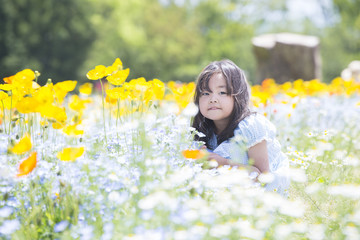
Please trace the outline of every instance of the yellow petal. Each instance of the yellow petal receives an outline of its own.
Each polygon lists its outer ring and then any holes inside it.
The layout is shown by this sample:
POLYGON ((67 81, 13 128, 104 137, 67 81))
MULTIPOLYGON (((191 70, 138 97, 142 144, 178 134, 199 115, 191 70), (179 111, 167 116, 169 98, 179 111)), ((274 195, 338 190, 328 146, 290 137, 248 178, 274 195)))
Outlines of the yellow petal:
POLYGON ((157 79, 153 79, 152 83, 153 85, 153 91, 157 100, 162 100, 164 96, 165 92, 165 84, 161 81, 157 79))
POLYGON ((118 88, 109 89, 111 90, 106 90, 106 93, 110 98, 115 99, 123 98, 125 93, 124 92, 124 88, 120 87, 116 87, 118 88))
POLYGON ((106 76, 106 67, 102 65, 99 65, 94 68, 96 69, 90 70, 87 74, 87 78, 90 80, 97 80, 102 78, 106 76))
POLYGON ((14 84, 14 81, 23 83, 24 82, 30 82, 35 79, 35 72, 30 69, 25 69, 21 71, 17 73, 16 72, 15 79, 13 81, 14 84))
POLYGON ((70 148, 65 148, 60 152, 57 153, 57 158, 61 160, 62 161, 73 161, 77 159, 79 157, 83 155, 85 148, 83 147, 68 147, 70 148))
POLYGON ((8 94, 2 91, 0 91, 0 101, 3 100, 8 97, 8 94))
POLYGON ((79 88, 79 92, 82 94, 86 95, 90 95, 92 93, 92 89, 93 85, 90 83, 86 83, 82 84, 79 88))
POLYGON ((65 108, 56 106, 57 105, 50 104, 46 104, 44 105, 40 105, 38 108, 39 113, 40 111, 41 116, 46 118, 50 120, 54 120, 58 122, 65 122, 67 118, 66 111, 65 113, 65 108))
POLYGON ((116 85, 120 85, 124 83, 129 74, 130 69, 128 67, 127 69, 121 70, 112 75, 108 76, 107 79, 111 84, 116 85))
POLYGON ((0 84, 0 90, 9 91, 13 89, 15 87, 11 84, 0 84))
POLYGON ((81 135, 85 132, 82 130, 77 129, 78 124, 73 124, 75 125, 70 125, 65 127, 63 130, 63 131, 65 134, 74 136, 81 135))
POLYGON ((65 81, 56 83, 54 86, 55 91, 56 90, 59 90, 67 92, 73 91, 75 88, 77 84, 77 81, 71 80, 67 80, 65 81))
POLYGON ((11 150, 14 153, 19 155, 29 151, 32 147, 31 139, 30 138, 29 134, 26 133, 20 140, 11 150))
POLYGON ((37 154, 36 152, 32 152, 30 156, 27 159, 23 160, 19 167, 19 173, 17 174, 17 178, 18 177, 29 174, 36 166, 37 162, 37 154))
POLYGON ((20 100, 20 101, 16 103, 15 108, 21 113, 25 114, 33 112, 36 112, 38 107, 40 103, 38 102, 36 98, 30 97, 26 97, 20 100))

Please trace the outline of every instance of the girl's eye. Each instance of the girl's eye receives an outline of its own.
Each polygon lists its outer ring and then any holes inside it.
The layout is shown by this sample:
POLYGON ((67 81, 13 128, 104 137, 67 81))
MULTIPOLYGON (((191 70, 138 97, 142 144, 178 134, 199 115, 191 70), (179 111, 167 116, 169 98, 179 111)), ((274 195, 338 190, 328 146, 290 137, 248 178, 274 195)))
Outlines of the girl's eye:
POLYGON ((210 94, 207 92, 203 92, 202 91, 201 96, 208 96, 210 94))
POLYGON ((219 93, 221 94, 219 95, 227 95, 227 93, 223 91, 219 93))

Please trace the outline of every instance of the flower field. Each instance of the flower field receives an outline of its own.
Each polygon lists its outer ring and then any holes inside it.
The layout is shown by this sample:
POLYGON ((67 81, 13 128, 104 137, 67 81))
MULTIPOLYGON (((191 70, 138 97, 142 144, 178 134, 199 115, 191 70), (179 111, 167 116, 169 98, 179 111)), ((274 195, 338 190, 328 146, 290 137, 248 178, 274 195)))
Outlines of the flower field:
POLYGON ((198 109, 191 103, 195 87, 194 83, 163 82, 157 79, 148 81, 143 78, 128 80, 129 70, 124 68, 119 58, 110 66, 99 65, 87 73, 87 78, 93 82, 78 85, 77 81, 65 81, 54 84, 50 81, 43 87, 36 83, 41 74, 28 68, 4 79, 5 83, 0 86, 0 239, 209 239, 360 239, 360 83, 337 78, 327 85, 317 80, 307 81, 299 80, 278 85, 271 79, 267 79, 260 85, 252 86, 252 109, 265 115, 277 128, 279 140, 291 163, 289 172, 292 181, 288 199, 275 192, 265 192, 261 185, 271 181, 271 174, 265 174, 259 177, 259 183, 254 184, 245 170, 225 167, 212 168, 212 162, 204 161, 202 152, 196 151, 189 121, 198 109))

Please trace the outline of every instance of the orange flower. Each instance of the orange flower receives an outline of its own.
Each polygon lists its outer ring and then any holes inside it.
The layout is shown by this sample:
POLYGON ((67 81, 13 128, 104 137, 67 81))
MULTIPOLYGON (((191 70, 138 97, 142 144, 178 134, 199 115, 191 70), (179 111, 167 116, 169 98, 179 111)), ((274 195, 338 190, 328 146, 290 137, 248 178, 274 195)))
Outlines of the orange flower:
POLYGON ((201 150, 186 150, 182 151, 182 153, 185 158, 194 159, 200 159, 206 156, 207 153, 205 151, 201 150))
POLYGON ((57 157, 58 158, 62 161, 73 161, 77 158, 83 155, 84 151, 84 147, 68 147, 70 148, 65 148, 60 152, 58 152, 57 157))
POLYGON ((32 148, 32 145, 31 140, 29 134, 26 133, 20 140, 11 150, 14 153, 19 155, 24 153, 28 151, 32 148))
POLYGON ((37 162, 37 154, 36 152, 32 152, 28 158, 22 161, 22 162, 19 167, 19 173, 17 174, 17 178, 18 177, 29 174, 36 166, 37 162))

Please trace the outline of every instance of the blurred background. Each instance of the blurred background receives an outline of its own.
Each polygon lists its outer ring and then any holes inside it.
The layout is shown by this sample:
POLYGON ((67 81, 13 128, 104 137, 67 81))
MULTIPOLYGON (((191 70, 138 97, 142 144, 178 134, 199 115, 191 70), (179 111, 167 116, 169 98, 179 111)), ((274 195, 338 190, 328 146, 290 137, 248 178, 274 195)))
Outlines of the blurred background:
POLYGON ((41 72, 40 84, 44 84, 50 77, 54 82, 70 80, 86 81, 86 73, 97 65, 111 65, 116 57, 120 57, 126 67, 130 68, 129 79, 143 77, 148 80, 157 78, 163 81, 178 80, 186 82, 194 81, 202 68, 211 61, 229 58, 246 71, 250 82, 254 81, 256 63, 251 42, 252 37, 267 33, 290 32, 311 35, 319 37, 322 61, 322 81, 327 82, 340 75, 341 71, 353 60, 360 59, 360 0, 354 0, 138 0, 45 0, 0 0, 0 79, 14 74, 22 69, 29 68, 41 72))

